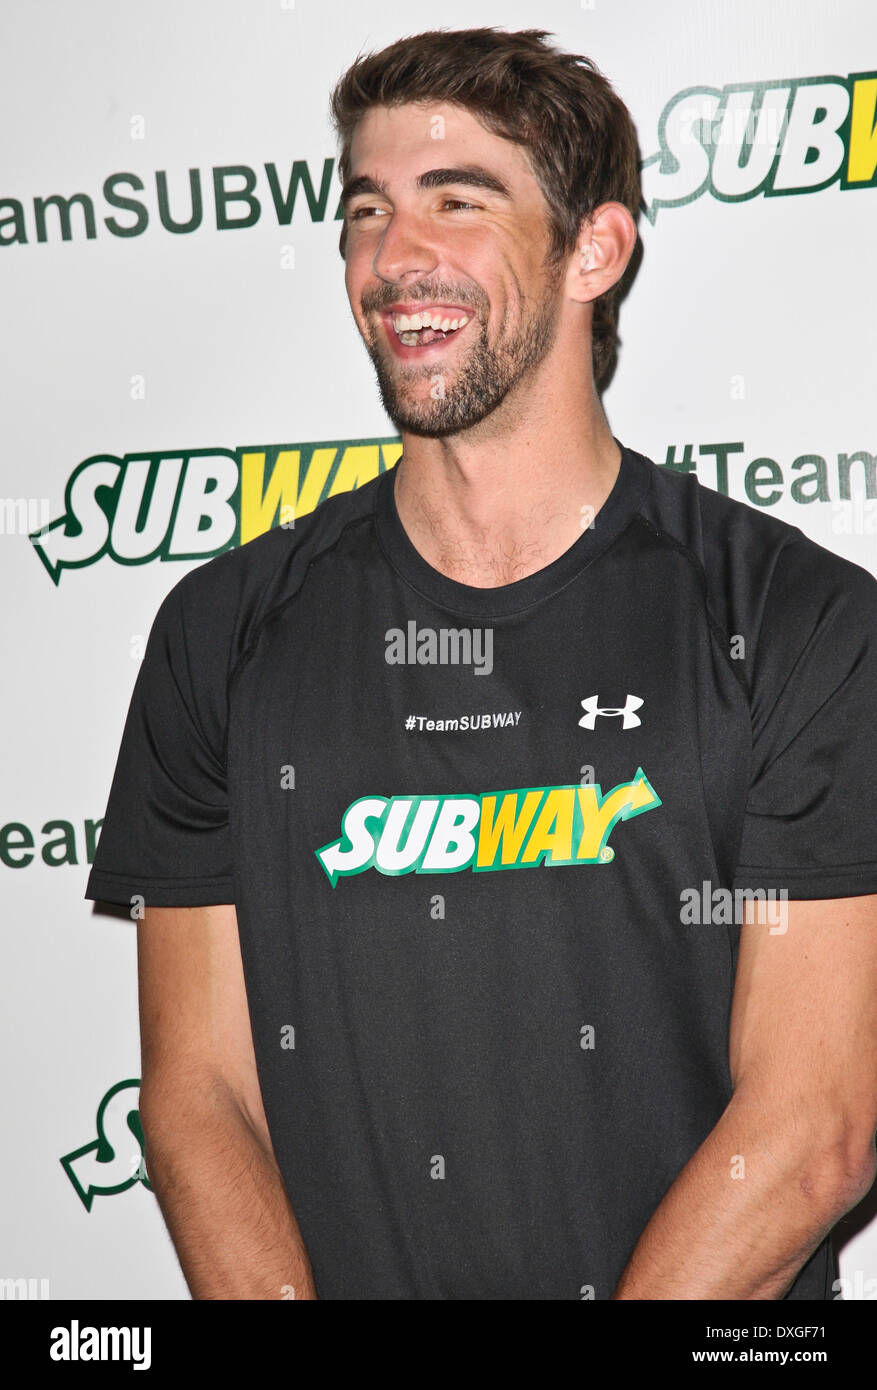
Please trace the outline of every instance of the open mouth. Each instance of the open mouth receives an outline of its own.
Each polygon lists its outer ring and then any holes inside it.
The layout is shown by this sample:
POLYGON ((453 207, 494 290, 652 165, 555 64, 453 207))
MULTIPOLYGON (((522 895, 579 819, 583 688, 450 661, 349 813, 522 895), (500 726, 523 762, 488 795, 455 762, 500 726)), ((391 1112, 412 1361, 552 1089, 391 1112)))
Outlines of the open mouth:
POLYGON ((410 315, 405 315, 391 312, 384 315, 391 338, 404 348, 421 348, 454 336, 469 322, 472 316, 459 309, 439 308, 410 315))

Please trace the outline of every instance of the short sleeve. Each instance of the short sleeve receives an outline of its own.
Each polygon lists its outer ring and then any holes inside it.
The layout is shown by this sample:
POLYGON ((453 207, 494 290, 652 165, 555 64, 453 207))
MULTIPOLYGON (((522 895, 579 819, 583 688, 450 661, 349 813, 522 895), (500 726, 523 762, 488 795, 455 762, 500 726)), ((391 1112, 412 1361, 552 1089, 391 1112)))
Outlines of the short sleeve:
POLYGON ((786 889, 789 899, 835 898, 877 893, 877 719, 877 581, 868 571, 804 538, 787 544, 777 559, 767 596, 750 679, 753 733, 750 781, 734 888, 786 889))
POLYGON ((203 582, 193 591, 191 571, 168 593, 155 616, 130 702, 99 840, 84 897, 128 904, 134 895, 142 895, 146 906, 194 906, 234 902, 224 749, 223 711, 227 709, 228 651, 219 650, 209 620, 210 597, 203 582))

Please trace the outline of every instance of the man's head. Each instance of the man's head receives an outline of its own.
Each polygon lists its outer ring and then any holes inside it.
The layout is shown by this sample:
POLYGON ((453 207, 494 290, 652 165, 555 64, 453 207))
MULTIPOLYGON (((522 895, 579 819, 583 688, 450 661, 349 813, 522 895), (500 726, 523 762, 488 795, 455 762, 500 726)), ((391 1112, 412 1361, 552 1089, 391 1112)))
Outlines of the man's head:
POLYGON ((330 108, 341 143, 339 165, 346 213, 340 243, 351 307, 377 371, 384 403, 392 419, 413 433, 448 434, 469 427, 491 413, 561 340, 591 380, 585 353, 590 321, 594 378, 599 389, 611 374, 616 348, 617 299, 631 275, 640 194, 636 136, 628 111, 590 59, 553 50, 542 31, 507 32, 486 29, 421 34, 359 59, 338 81, 330 108), (469 319, 445 340, 428 341, 436 330, 404 324, 419 309, 429 312, 432 323, 469 319))

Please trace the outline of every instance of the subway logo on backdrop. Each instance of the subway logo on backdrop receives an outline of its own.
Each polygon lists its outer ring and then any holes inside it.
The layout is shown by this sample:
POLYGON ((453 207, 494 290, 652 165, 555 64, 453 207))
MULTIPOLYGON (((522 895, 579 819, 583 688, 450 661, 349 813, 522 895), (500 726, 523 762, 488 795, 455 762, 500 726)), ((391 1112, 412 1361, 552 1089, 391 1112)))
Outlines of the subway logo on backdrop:
POLYGON ((293 529, 296 519, 313 511, 324 499, 359 487, 396 465, 403 450, 399 437, 247 447, 232 451, 220 448, 93 456, 78 464, 66 483, 64 514, 28 536, 56 586, 65 570, 85 567, 108 555, 119 564, 138 565, 153 561, 207 559, 250 540, 277 525, 293 529))
MULTIPOLYGON (((817 192, 837 182, 842 190, 875 187, 877 72, 862 72, 843 77, 832 75, 689 87, 670 97, 659 118, 658 151, 642 165, 643 197, 647 217, 654 224, 659 209, 687 204, 708 191, 719 200, 734 201, 753 197, 817 192)), ((31 198, 8 196, 0 186, 0 248, 92 241, 104 234, 127 241, 159 227, 171 235, 186 236, 212 227, 218 233, 245 231, 272 216, 282 228, 304 220, 333 226, 344 216, 339 200, 331 214, 330 198, 337 173, 335 158, 325 157, 313 174, 307 159, 214 166, 204 172, 187 161, 188 189, 180 171, 154 170, 144 178, 132 170, 110 172, 98 189, 36 194, 31 198)), ((131 116, 131 141, 143 140, 145 132, 143 116, 131 116)), ((294 247, 284 247, 282 265, 294 265, 294 247)))
MULTIPOLYGON (((50 521, 49 498, 0 498, 0 534, 26 533, 55 585, 65 571, 88 567, 106 556, 122 565, 140 565, 155 561, 207 560, 279 525, 288 529, 328 497, 359 487, 397 465, 403 448, 398 437, 240 447, 236 449, 208 448, 90 456, 76 466, 66 482, 64 513, 50 521)), ((838 452, 833 464, 819 453, 805 452, 783 465, 738 441, 715 441, 697 446, 669 444, 662 465, 677 471, 703 473, 704 480, 726 496, 743 489, 748 503, 771 508, 786 498, 801 506, 832 503, 836 509, 877 508, 877 456, 864 449, 838 452)), ((877 517, 863 514, 868 534, 877 531, 877 517)), ((835 518, 844 532, 858 520, 843 515, 835 518)))
POLYGON ((642 164, 643 201, 647 217, 654 225, 659 210, 689 204, 707 192, 720 201, 742 201, 759 195, 776 196, 818 192, 837 182, 841 190, 872 188, 877 184, 877 71, 848 75, 727 84, 723 87, 694 86, 676 93, 663 107, 658 128, 659 151, 642 164))

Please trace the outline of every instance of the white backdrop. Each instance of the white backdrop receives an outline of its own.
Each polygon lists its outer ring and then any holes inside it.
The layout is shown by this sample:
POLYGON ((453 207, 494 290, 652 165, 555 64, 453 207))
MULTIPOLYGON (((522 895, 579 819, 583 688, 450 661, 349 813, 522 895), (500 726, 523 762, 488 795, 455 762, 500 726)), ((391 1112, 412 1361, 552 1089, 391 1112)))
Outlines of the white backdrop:
MULTIPOLYGON (((152 0, 148 7, 107 0, 4 0, 0 14, 0 277, 2 281, 2 581, 6 661, 0 854, 4 1054, 0 1277, 32 1280, 28 1293, 53 1298, 187 1298, 187 1291, 128 1123, 139 1074, 135 925, 82 898, 126 712, 146 634, 161 599, 186 570, 232 542, 240 512, 251 528, 260 454, 300 448, 303 469, 315 443, 337 447, 338 487, 361 483, 378 468, 378 447, 351 454, 348 445, 394 438, 347 305, 338 242, 336 149, 326 110, 331 85, 358 52, 431 27, 547 28, 564 48, 593 57, 631 108, 639 133, 649 214, 641 223, 645 260, 621 316, 621 361, 604 403, 615 435, 660 463, 687 458, 703 481, 794 523, 819 542, 877 572, 874 387, 875 343, 873 79, 855 76, 877 66, 877 12, 852 0, 737 0, 733 7, 682 0, 575 3, 380 3, 375 0, 152 0), (765 114, 746 169, 737 167, 732 142, 682 137, 692 113, 713 116, 728 86, 726 133, 757 95, 765 114), (251 168, 261 216, 249 226, 219 227, 213 170, 251 168), (173 234, 161 224, 156 173, 164 170, 169 208, 179 222, 189 216, 189 170, 200 170, 204 219, 195 231, 173 234), (279 220, 265 167, 273 164, 283 201, 295 160, 308 167, 316 213, 300 186, 290 221, 279 220), (33 200, 77 194, 91 199, 95 235, 86 236, 86 204, 72 205, 68 240, 55 204, 41 218, 33 200), (207 478, 215 478, 210 526, 197 522, 207 478), (133 534, 140 491, 148 476, 144 539, 133 534), (729 446, 726 481, 717 469, 715 446, 729 446), (758 189, 760 174, 772 169, 776 197, 758 189), (172 523, 169 505, 179 482, 183 491, 172 523), (146 213, 111 202, 136 198, 146 213), (320 214, 321 180, 332 177, 320 214)), ((841 1268, 848 1298, 877 1297, 877 1209, 873 1195, 845 1224, 841 1268)), ((250 205, 237 201, 226 212, 243 220, 250 205)))

